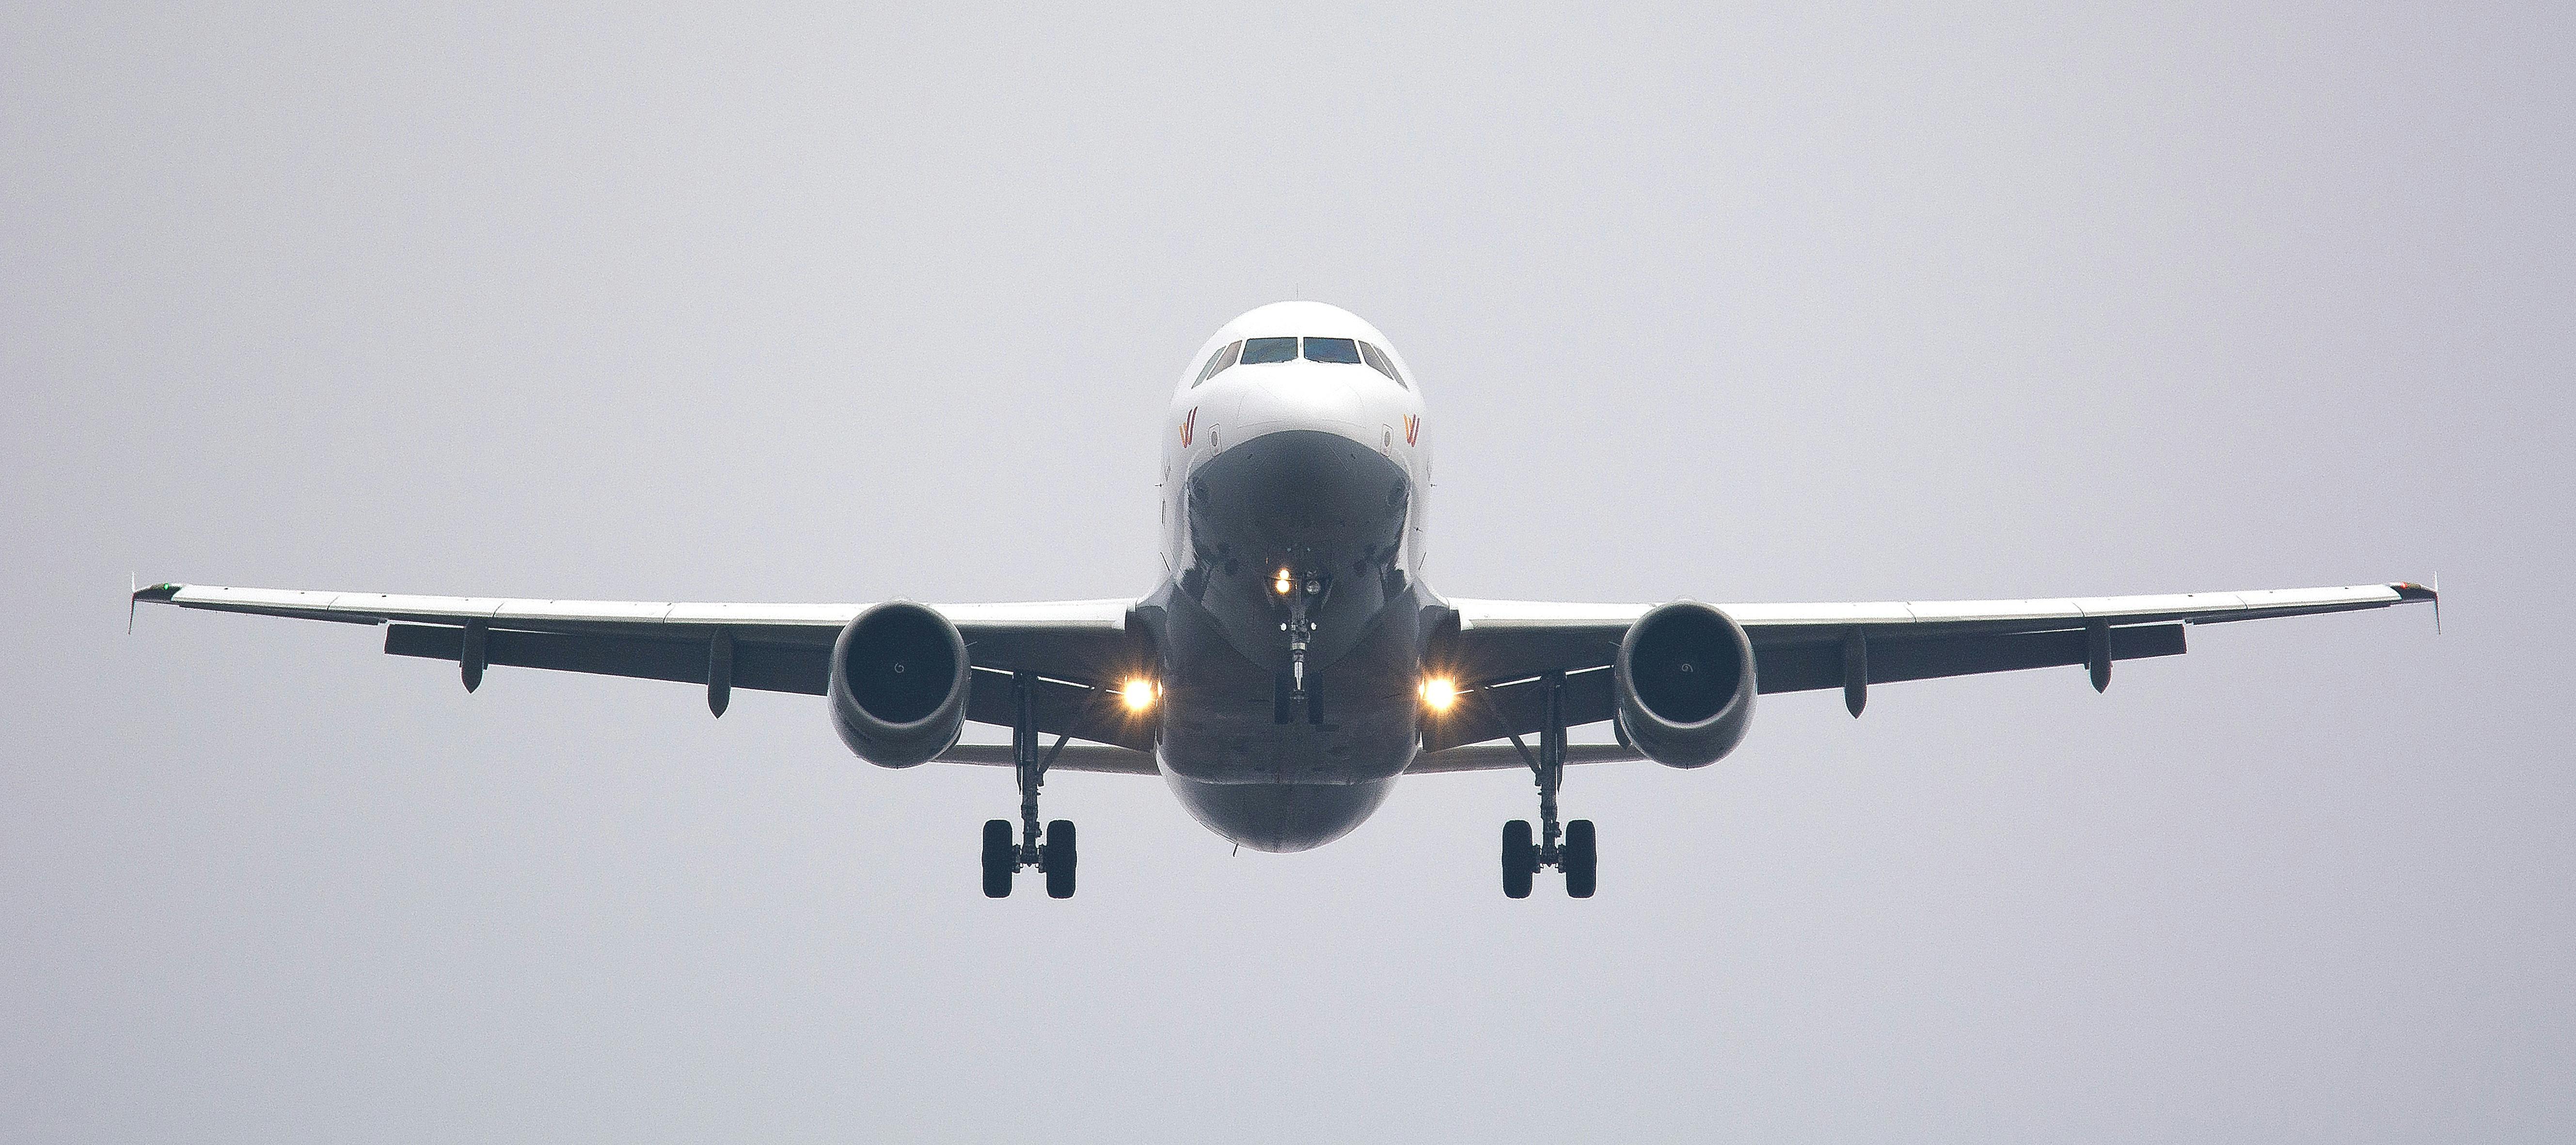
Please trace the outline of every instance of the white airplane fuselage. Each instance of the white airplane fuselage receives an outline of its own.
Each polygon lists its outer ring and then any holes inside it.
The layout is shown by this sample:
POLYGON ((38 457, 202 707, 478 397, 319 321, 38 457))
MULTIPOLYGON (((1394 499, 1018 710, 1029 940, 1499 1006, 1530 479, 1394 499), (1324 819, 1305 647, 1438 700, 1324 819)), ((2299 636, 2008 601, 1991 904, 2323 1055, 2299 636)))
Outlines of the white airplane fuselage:
POLYGON ((1290 302, 1258 308, 1224 325, 1191 361, 1165 419, 1160 493, 1165 582, 1145 603, 1160 614, 1160 770, 1198 821, 1242 845, 1273 851, 1304 850, 1342 836, 1373 812, 1419 749, 1421 667, 1427 624, 1440 602, 1420 581, 1431 454, 1419 387, 1383 335, 1353 314, 1322 303, 1290 302), (1207 376, 1212 355, 1239 361, 1207 376), (1282 339, 1309 340, 1281 361, 1282 339), (1365 344, 1366 361, 1343 361, 1355 344, 1365 344))

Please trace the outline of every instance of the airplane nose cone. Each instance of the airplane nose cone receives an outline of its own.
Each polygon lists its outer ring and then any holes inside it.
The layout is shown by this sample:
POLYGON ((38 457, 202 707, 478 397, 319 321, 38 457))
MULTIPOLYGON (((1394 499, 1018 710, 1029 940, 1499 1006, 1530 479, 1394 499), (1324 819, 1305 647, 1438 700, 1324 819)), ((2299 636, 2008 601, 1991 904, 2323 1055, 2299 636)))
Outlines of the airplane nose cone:
POLYGON ((1318 429, 1349 436, 1358 435, 1370 418, 1361 393, 1348 372, 1358 368, 1335 364, 1299 362, 1261 367, 1268 374, 1245 393, 1234 419, 1245 437, 1287 429, 1318 429))

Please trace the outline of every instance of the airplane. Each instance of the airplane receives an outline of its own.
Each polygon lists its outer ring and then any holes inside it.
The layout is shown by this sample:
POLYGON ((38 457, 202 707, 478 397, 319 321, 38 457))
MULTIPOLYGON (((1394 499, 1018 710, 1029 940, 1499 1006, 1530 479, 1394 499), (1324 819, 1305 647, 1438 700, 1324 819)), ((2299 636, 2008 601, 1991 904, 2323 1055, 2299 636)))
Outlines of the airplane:
POLYGON ((2057 666, 2084 666, 2098 692, 2117 661, 2183 654, 2187 625, 2434 603, 2439 593, 2414 583, 2216 593, 2054 599, 1780 604, 1590 604, 1441 597, 1423 580, 1433 453, 1421 382, 1381 331, 1340 307, 1300 300, 1260 306, 1221 326, 1184 369, 1163 421, 1160 496, 1163 578, 1142 598, 986 604, 784 604, 625 602, 420 596, 161 584, 133 591, 132 602, 383 626, 387 654, 455 662, 470 693, 494 664, 698 684, 719 718, 735 688, 821 695, 848 750, 887 769, 938 761, 1012 767, 1020 790, 1020 816, 983 825, 983 892, 1004 898, 1021 870, 1039 871, 1051 898, 1075 893, 1079 841, 1071 821, 1040 822, 1039 789, 1050 770, 1158 775, 1198 823, 1239 845, 1276 853, 1316 848, 1356 829, 1406 774, 1527 768, 1538 790, 1538 826, 1514 819, 1502 829, 1501 874, 1507 897, 1527 898, 1539 871, 1559 871, 1571 898, 1597 890, 1598 836, 1590 820, 1560 822, 1558 795, 1567 764, 1642 760, 1695 769, 1723 759, 1744 739, 1760 694, 1838 689, 1857 718, 1873 684, 2057 666), (1010 729, 1009 745, 960 743, 968 721, 1010 729), (1607 722, 1615 743, 1569 744, 1569 730, 1607 722))

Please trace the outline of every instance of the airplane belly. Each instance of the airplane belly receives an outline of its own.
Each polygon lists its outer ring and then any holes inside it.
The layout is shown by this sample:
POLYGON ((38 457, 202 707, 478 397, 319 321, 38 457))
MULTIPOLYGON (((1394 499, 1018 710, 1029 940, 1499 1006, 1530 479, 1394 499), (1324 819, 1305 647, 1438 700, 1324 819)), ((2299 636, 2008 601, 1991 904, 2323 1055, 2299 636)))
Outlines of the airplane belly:
POLYGON ((1369 620, 1338 659, 1309 671, 1304 705, 1290 704, 1283 672, 1240 654, 1220 621, 1188 598, 1175 596, 1166 607, 1162 636, 1165 684, 1159 753, 1164 772, 1202 783, 1360 784, 1395 777, 1409 765, 1420 744, 1418 664, 1425 629, 1417 596, 1409 590, 1369 620))
POLYGON ((1299 430, 1234 443, 1188 475, 1189 562, 1159 598, 1163 677, 1158 767, 1191 814, 1212 831, 1245 846, 1274 851, 1298 851, 1338 838, 1371 815, 1419 749, 1419 668, 1431 601, 1403 570, 1400 543, 1413 496, 1407 471, 1367 444, 1333 433, 1299 430), (1283 567, 1301 592, 1316 627, 1304 666, 1302 694, 1295 689, 1286 601, 1275 585, 1283 567))
POLYGON ((1224 838, 1263 851, 1300 851, 1348 834, 1376 810, 1419 749, 1416 696, 1409 684, 1413 657, 1377 655, 1409 646, 1410 615, 1402 615, 1357 651, 1309 677, 1318 719, 1282 721, 1273 674, 1247 661, 1208 628, 1195 640, 1172 637, 1196 627, 1181 617, 1197 610, 1182 603, 1167 630, 1167 653, 1177 644, 1196 648, 1200 657, 1173 656, 1191 669, 1168 673, 1156 759, 1166 781, 1194 819, 1224 838))
POLYGON ((1326 429, 1291 429, 1250 438, 1200 461, 1187 473, 1183 504, 1186 550, 1175 593, 1200 605, 1216 633, 1242 657, 1273 672, 1290 669, 1290 644, 1282 625, 1291 619, 1290 596, 1298 597, 1315 624, 1308 666, 1328 666, 1357 646, 1378 616, 1412 588, 1403 543, 1416 492, 1409 471, 1368 442, 1326 429), (1283 571, 1294 594, 1279 592, 1283 571))
POLYGON ((1395 782, 1392 778, 1357 784, 1213 784, 1190 780, 1166 772, 1166 782, 1193 818, 1221 837, 1256 850, 1280 853, 1308 850, 1343 837, 1367 819, 1385 799, 1395 782))

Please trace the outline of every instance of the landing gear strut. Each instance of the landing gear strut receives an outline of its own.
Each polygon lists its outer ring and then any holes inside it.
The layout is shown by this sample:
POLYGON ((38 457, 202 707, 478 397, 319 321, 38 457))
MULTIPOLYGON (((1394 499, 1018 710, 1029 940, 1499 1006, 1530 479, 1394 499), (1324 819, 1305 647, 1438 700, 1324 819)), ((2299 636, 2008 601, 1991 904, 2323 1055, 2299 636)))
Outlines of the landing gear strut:
POLYGON ((1534 841, 1530 822, 1518 819, 1504 825, 1501 859, 1506 897, 1518 899, 1529 896, 1536 871, 1551 867, 1564 872, 1569 897, 1591 898, 1597 885, 1597 853, 1594 823, 1577 819, 1560 827, 1557 794, 1562 781, 1566 754, 1565 673, 1551 672, 1542 677, 1544 722, 1535 759, 1515 734, 1512 739, 1532 768, 1540 800, 1541 835, 1534 841))
POLYGON ((1075 825, 1069 820, 1054 820, 1040 830, 1038 797, 1045 770, 1070 733, 1060 736, 1053 749, 1040 752, 1034 709, 1035 674, 1022 672, 1013 674, 1013 762, 1021 796, 1020 840, 1014 842, 1011 822, 1003 819, 988 820, 983 829, 982 852, 983 892, 990 898, 1008 897, 1016 871, 1033 867, 1043 872, 1049 897, 1068 898, 1074 894, 1077 859, 1075 825))
POLYGON ((1289 616, 1279 627, 1287 635, 1291 662, 1289 673, 1280 680, 1281 689, 1275 714, 1277 722, 1322 723, 1322 710, 1309 686, 1307 669, 1312 639, 1320 627, 1312 613, 1320 605, 1328 584, 1319 573, 1292 573, 1284 566, 1274 583, 1275 591, 1285 597, 1289 616))

